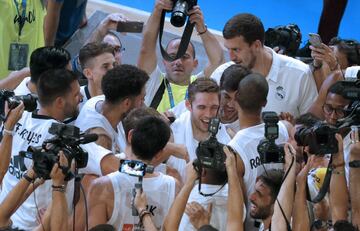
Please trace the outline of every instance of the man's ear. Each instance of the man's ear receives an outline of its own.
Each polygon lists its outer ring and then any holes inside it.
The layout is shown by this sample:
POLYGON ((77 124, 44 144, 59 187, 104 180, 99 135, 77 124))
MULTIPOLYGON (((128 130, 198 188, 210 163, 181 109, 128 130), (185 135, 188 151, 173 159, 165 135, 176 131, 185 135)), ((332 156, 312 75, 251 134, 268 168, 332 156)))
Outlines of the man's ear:
POLYGON ((132 104, 132 100, 129 98, 125 98, 121 103, 121 108, 127 109, 124 111, 128 111, 132 104))
POLYGON ((86 69, 83 69, 83 74, 88 80, 92 80, 93 79, 92 76, 92 70, 88 68, 84 68, 86 69))
POLYGON ((196 69, 197 68, 199 63, 198 64, 198 59, 194 59, 193 64, 193 68, 196 69))
POLYGON ((185 104, 186 108, 190 111, 192 111, 191 104, 192 103, 188 100, 185 100, 185 104))
POLYGON ((63 99, 65 98, 60 96, 56 98, 54 102, 56 104, 54 104, 56 108, 63 109, 66 103, 65 99, 63 99))
POLYGON ((132 128, 128 133, 127 137, 127 141, 130 145, 131 143, 133 130, 132 128))

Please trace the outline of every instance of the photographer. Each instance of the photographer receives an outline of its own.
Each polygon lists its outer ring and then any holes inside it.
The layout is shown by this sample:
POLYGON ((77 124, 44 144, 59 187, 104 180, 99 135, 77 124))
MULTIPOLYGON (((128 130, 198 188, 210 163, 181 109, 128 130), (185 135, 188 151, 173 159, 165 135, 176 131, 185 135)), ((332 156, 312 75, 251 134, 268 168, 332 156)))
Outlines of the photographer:
MULTIPOLYGON (((160 172, 148 173, 142 172, 142 176, 133 177, 130 172, 115 172, 105 176, 101 177, 92 182, 88 196, 89 206, 89 228, 95 227, 96 225, 108 223, 118 229, 123 229, 127 227, 139 228, 138 221, 142 221, 146 213, 150 212, 157 228, 161 227, 166 214, 173 201, 177 191, 176 181, 172 177, 164 175, 160 172), (149 196, 147 210, 141 211, 139 219, 133 217, 129 208, 131 201, 131 197, 128 193, 143 175, 144 178, 142 187, 144 191, 149 196)), ((136 122, 132 121, 131 117, 124 121, 124 126, 128 144, 125 150, 128 160, 138 160, 147 165, 152 164, 161 154, 170 137, 170 129, 166 123, 160 118, 153 116, 146 116, 136 122), (135 124, 134 128, 127 129, 130 124, 135 124), (153 131, 158 131, 155 137, 153 131)), ((122 169, 129 168, 126 161, 122 169)))
MULTIPOLYGON (((184 230, 184 228, 188 231, 189 226, 179 229, 180 220, 183 216, 184 211, 189 215, 190 221, 195 228, 199 230, 205 230, 210 229, 209 225, 211 214, 208 214, 199 204, 195 210, 190 204, 186 205, 189 197, 195 185, 195 180, 199 177, 191 162, 186 168, 187 174, 187 178, 184 186, 179 193, 174 202, 164 222, 164 230, 184 230)), ((243 231, 243 219, 245 215, 243 210, 244 208, 244 201, 243 194, 237 173, 236 158, 232 152, 226 147, 224 147, 224 152, 226 156, 226 171, 228 175, 228 188, 227 215, 226 230, 236 230, 243 231)), ((212 226, 211 230, 216 230, 212 226)))
MULTIPOLYGON (((66 119, 77 115, 78 111, 78 105, 81 98, 77 76, 71 72, 64 69, 55 69, 43 73, 40 77, 37 83, 37 91, 40 105, 40 109, 34 113, 28 112, 24 112, 21 118, 15 126, 13 131, 8 131, 13 134, 13 144, 11 150, 11 158, 10 165, 3 181, 0 197, 2 202, 6 196, 15 186, 21 179, 23 174, 31 164, 30 160, 20 157, 18 152, 27 150, 29 146, 41 146, 45 140, 54 137, 48 131, 52 123, 59 123, 66 119)), ((51 191, 51 182, 48 181, 38 188, 19 208, 12 217, 14 226, 23 229, 34 229, 38 224, 33 214, 38 214, 42 215, 46 208, 50 203, 51 198, 43 195, 50 195, 51 191), (35 200, 37 203, 37 208, 35 205, 35 200)))
MULTIPOLYGON (((198 65, 198 61, 195 56, 195 47, 190 43, 184 56, 171 62, 163 59, 166 73, 162 73, 157 65, 156 48, 157 37, 159 33, 161 16, 163 11, 171 11, 175 1, 169 0, 156 0, 153 11, 147 22, 143 32, 143 36, 140 54, 138 61, 138 67, 144 70, 151 76, 146 86, 146 93, 145 104, 153 107, 162 113, 176 106, 186 98, 186 93, 188 85, 198 77, 209 76, 217 66, 224 62, 223 50, 214 35, 207 29, 202 11, 198 5, 194 6, 188 13, 190 22, 195 24, 195 27, 201 39, 206 51, 209 61, 209 63, 202 73, 195 75, 191 74, 198 65), (155 96, 164 84, 168 85, 164 89, 159 102, 155 103, 155 96), (173 98, 169 98, 169 93, 172 93, 173 98)), ((170 40, 166 47, 167 53, 171 56, 176 56, 181 39, 178 38, 170 40)), ((178 110, 182 111, 186 108, 181 108, 178 110)))
MULTIPOLYGON (((263 140, 265 131, 265 125, 261 120, 261 111, 267 102, 268 86, 266 79, 259 74, 250 74, 240 81, 236 95, 236 106, 238 110, 238 115, 240 127, 240 131, 235 136, 228 144, 230 146, 239 154, 239 163, 238 168, 245 184, 246 191, 244 191, 245 197, 247 200, 247 217, 245 221, 245 230, 256 230, 255 221, 250 216, 250 203, 249 198, 254 189, 257 177, 261 175, 263 168, 258 150, 259 141, 263 140)), ((289 138, 287 129, 283 122, 277 123, 278 129, 278 138, 276 141, 277 144, 286 142, 289 138)))

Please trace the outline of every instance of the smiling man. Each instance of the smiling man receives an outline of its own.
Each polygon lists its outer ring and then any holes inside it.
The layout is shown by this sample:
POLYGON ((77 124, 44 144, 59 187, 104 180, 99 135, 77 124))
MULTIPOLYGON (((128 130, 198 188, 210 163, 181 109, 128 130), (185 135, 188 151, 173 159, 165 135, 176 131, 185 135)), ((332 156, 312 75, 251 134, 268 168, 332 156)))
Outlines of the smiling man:
MULTIPOLYGON (((189 98, 185 103, 186 107, 188 111, 182 114, 171 126, 174 138, 174 143, 185 144, 191 161, 196 158, 196 153, 195 151, 200 141, 204 141, 209 137, 208 126, 211 118, 216 117, 219 107, 219 87, 214 80, 206 78, 199 78, 191 83, 188 90, 189 98)), ((171 156, 168 161, 168 165, 176 169, 180 174, 183 180, 185 180, 185 170, 186 164, 185 160, 171 156)), ((230 137, 227 133, 224 126, 221 125, 216 136, 220 143, 226 144, 230 141, 230 137)))
POLYGON ((278 170, 271 169, 259 176, 256 181, 254 192, 251 194, 249 199, 251 203, 250 208, 250 216, 255 219, 261 219, 262 223, 259 229, 259 231, 269 230, 270 225, 272 216, 274 211, 274 204, 280 189, 282 182, 283 176, 283 172, 278 170))
POLYGON ((219 82, 222 73, 230 65, 235 63, 248 68, 253 72, 261 74, 267 80, 269 87, 269 91, 265 111, 274 111, 278 113, 283 112, 290 112, 295 118, 306 112, 317 97, 317 92, 316 85, 308 65, 300 61, 287 56, 278 54, 271 49, 264 46, 264 40, 265 36, 264 27, 260 19, 254 15, 245 13, 233 16, 225 25, 223 31, 224 45, 228 50, 231 61, 222 65, 215 70, 211 77, 219 82))

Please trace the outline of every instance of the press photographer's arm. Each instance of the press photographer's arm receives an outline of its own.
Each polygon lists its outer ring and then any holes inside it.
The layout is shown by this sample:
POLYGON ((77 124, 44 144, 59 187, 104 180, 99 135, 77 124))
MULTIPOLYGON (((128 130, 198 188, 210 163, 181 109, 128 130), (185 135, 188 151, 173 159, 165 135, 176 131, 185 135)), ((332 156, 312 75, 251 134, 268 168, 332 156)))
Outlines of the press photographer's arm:
POLYGON ((24 104, 21 102, 17 107, 13 109, 8 112, 7 118, 3 126, 3 137, 0 144, 0 160, 1 158, 0 165, 0 185, 2 182, 3 178, 6 173, 8 169, 11 157, 12 143, 13 135, 15 126, 18 121, 21 117, 23 113, 24 109, 24 104))

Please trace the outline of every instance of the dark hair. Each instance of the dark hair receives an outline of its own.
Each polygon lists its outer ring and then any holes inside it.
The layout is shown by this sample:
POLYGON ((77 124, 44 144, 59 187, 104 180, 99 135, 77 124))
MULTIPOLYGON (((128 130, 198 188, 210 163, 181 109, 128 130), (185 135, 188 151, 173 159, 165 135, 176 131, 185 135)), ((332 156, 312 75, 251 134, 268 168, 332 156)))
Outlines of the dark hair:
POLYGON ((360 45, 358 41, 357 40, 347 39, 342 39, 338 37, 335 37, 331 39, 329 43, 330 46, 337 46, 340 52, 344 53, 346 55, 348 63, 349 66, 358 65, 360 65, 360 45))
POLYGON ((306 127, 313 127, 317 122, 321 121, 320 118, 317 117, 313 114, 308 112, 308 113, 303 114, 296 118, 295 120, 295 124, 298 125, 304 125, 306 127))
POLYGON ((342 95, 344 90, 345 90, 345 88, 341 82, 336 82, 329 87, 331 88, 329 88, 327 93, 331 93, 335 94, 342 95))
POLYGON ((215 80, 209 78, 201 77, 202 78, 198 78, 189 85, 188 90, 188 98, 190 102, 194 100, 196 93, 218 93, 219 95, 219 87, 216 82, 215 80))
POLYGON ((265 32, 264 27, 260 19, 254 15, 247 13, 241 13, 243 14, 238 14, 234 16, 226 22, 226 23, 223 30, 223 37, 226 39, 230 39, 234 38, 238 36, 243 36, 245 41, 249 44, 251 45, 254 41, 258 40, 263 44, 264 44, 265 36, 265 32))
POLYGON ((65 67, 69 64, 71 57, 68 51, 63 48, 59 47, 47 46, 49 47, 40 47, 33 51, 30 57, 30 64, 31 82, 35 83, 36 84, 37 83, 39 78, 42 73, 50 69, 65 69, 65 67))
POLYGON ((335 231, 358 231, 359 229, 357 228, 352 224, 346 220, 338 220, 334 225, 333 227, 335 231))
POLYGON ((122 121, 123 126, 125 134, 126 139, 127 139, 129 131, 132 129, 134 129, 137 124, 140 120, 146 116, 152 116, 160 118, 162 118, 161 114, 157 111, 154 109, 150 107, 143 107, 139 108, 136 108, 130 111, 127 115, 122 121))
POLYGON ((250 113, 255 113, 260 112, 262 108, 267 101, 267 97, 269 89, 268 84, 265 78, 261 75, 257 73, 253 73, 248 75, 240 81, 237 92, 235 97, 237 102, 241 108, 243 110, 250 113))
POLYGON ((89 63, 90 60, 96 57, 105 53, 109 53, 114 55, 114 47, 106 43, 101 42, 103 43, 93 42, 95 43, 89 43, 84 46, 80 49, 79 56, 80 66, 81 64, 82 69, 86 68, 89 63))
POLYGON ((276 199, 281 187, 283 179, 284 174, 283 170, 275 169, 270 169, 258 176, 256 181, 261 180, 270 190, 272 201, 273 202, 275 202, 276 199))
POLYGON ((103 92, 105 96, 105 100, 113 104, 119 102, 128 97, 132 97, 140 95, 142 90, 146 83, 149 78, 148 74, 144 71, 132 65, 123 64, 115 67, 107 72, 104 76, 102 80, 101 87, 103 92))
POLYGON ((75 81, 77 81, 77 76, 74 72, 64 69, 51 69, 41 74, 37 83, 37 89, 39 101, 41 106, 46 106, 51 104, 56 98, 60 96, 64 96, 71 91, 71 84, 75 81))
POLYGON ((135 155, 142 160, 146 160, 151 161, 157 153, 163 149, 169 140, 170 136, 170 128, 168 124, 160 118, 152 116, 146 116, 140 119, 133 130, 131 140, 131 144, 132 150, 135 155))
MULTIPOLYGON (((171 39, 167 44, 166 48, 165 50, 167 51, 170 44, 172 42, 176 40, 180 40, 181 42, 181 38, 179 37, 178 37, 171 39)), ((196 53, 194 44, 190 41, 189 40, 189 45, 192 46, 193 50, 193 59, 197 58, 196 57, 196 53)))
POLYGON ((243 78, 251 73, 251 70, 239 64, 233 64, 224 70, 220 80, 220 88, 221 90, 225 90, 229 92, 233 92, 238 90, 239 83, 243 78))
POLYGON ((114 231, 116 230, 112 225, 108 224, 101 224, 97 225, 89 230, 90 231, 114 231))

